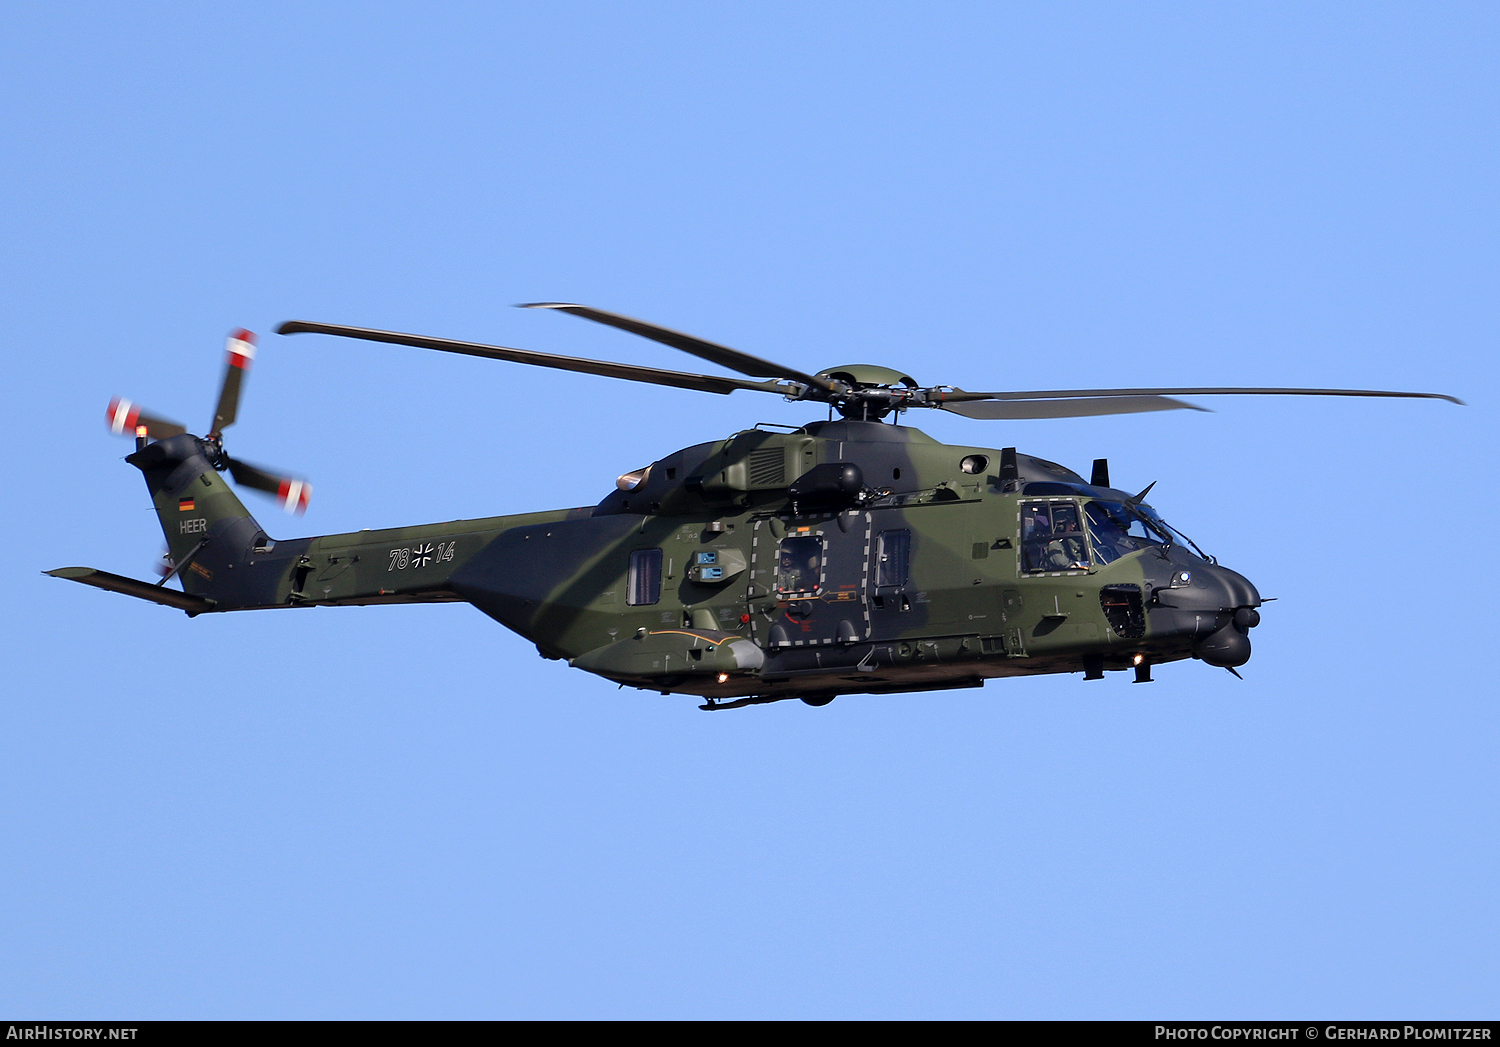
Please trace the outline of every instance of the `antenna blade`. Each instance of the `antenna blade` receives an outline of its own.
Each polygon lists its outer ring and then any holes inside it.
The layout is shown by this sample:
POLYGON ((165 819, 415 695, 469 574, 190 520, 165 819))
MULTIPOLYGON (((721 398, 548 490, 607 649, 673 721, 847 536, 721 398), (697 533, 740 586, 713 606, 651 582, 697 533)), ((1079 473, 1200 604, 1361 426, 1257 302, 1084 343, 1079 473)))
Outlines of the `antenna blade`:
POLYGON ((826 393, 835 393, 834 386, 825 379, 706 340, 644 321, 582 305, 567 303, 528 303, 517 307, 557 310, 623 330, 672 347, 753 377, 790 379, 826 393))
POLYGON ((727 394, 740 389, 784 394, 788 390, 771 382, 754 382, 728 377, 697 375, 605 361, 597 361, 499 346, 337 325, 288 320, 277 328, 279 334, 319 333, 422 348, 544 367, 719 394, 727 394))
POLYGON ((243 380, 255 356, 256 336, 248 330, 238 328, 228 336, 226 347, 227 351, 226 369, 212 426, 208 435, 212 438, 235 421, 243 380))
POLYGON ((184 433, 187 429, 178 423, 150 415, 133 402, 123 398, 116 397, 110 401, 106 414, 106 422, 111 432, 118 435, 135 436, 139 427, 144 426, 150 439, 158 440, 184 433))
POLYGON ((1064 398, 1095 398, 1129 396, 1245 395, 1293 395, 1439 399, 1463 406, 1464 401, 1446 394, 1392 391, 1304 388, 1248 387, 1186 387, 1182 388, 1151 388, 994 392, 971 392, 960 390, 944 391, 940 398, 947 403, 987 400, 1003 401, 1064 398))
POLYGON ((1019 481, 1019 472, 1017 450, 1013 447, 1002 449, 1001 454, 999 473, 999 478, 1002 490, 1008 491, 1014 490, 1019 481))
POLYGON ((1013 420, 1094 416, 1185 409, 1206 410, 1193 404, 1160 396, 1102 396, 1087 398, 954 402, 946 402, 941 405, 944 410, 975 419, 1008 419, 1013 420))

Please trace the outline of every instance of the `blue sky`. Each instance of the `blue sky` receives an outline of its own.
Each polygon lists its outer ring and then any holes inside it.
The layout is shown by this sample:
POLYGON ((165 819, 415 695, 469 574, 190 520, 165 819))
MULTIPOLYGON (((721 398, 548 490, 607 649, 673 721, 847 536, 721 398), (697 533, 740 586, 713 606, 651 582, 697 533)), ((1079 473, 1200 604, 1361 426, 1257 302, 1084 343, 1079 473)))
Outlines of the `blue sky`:
POLYGON ((1499 984, 1493 618, 1497 192, 1497 10, 1487 4, 791 4, 305 5, 13 5, 0 44, 0 295, 13 450, 2 461, 14 550, 4 563, 7 684, 0 712, 0 1012, 48 1017, 1440 1017, 1494 1015, 1499 984), (668 349, 566 317, 508 308, 532 300, 578 301, 651 319, 812 370, 859 359, 971 389, 1180 384, 1354 386, 1449 392, 1471 403, 1223 399, 1213 413, 1018 423, 912 419, 939 440, 1020 449, 1081 468, 1102 455, 1173 522, 1272 596, 1243 682, 1196 662, 1164 667, 1150 687, 1065 677, 992 682, 981 691, 788 703, 707 717, 689 700, 629 692, 538 658, 530 646, 466 606, 345 609, 198 618, 40 576, 70 563, 145 576, 162 543, 140 479, 101 422, 108 398, 123 394, 200 428, 211 412, 225 332, 242 324, 264 335, 230 449, 312 478, 317 493, 301 522, 245 498, 274 535, 320 533, 595 503, 619 472, 759 421, 804 422, 806 409, 742 393, 726 399, 393 347, 269 335, 286 318, 382 327, 691 370, 668 349))

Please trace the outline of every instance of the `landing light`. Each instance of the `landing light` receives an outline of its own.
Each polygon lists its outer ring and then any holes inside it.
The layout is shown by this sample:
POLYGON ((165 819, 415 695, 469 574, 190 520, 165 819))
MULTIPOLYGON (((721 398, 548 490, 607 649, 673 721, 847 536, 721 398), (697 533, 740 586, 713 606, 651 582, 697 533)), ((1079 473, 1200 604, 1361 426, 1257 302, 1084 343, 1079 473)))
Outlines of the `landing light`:
POLYGON ((722 684, 727 683, 729 679, 729 674, 720 672, 717 676, 717 683, 722 684))

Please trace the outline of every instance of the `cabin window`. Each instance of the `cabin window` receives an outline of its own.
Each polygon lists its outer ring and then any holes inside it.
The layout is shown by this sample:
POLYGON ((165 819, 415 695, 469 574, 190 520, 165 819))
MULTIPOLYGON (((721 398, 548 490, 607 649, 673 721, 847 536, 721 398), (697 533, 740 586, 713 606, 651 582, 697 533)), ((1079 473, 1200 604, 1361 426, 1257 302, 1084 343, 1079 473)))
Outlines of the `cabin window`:
POLYGON ((910 531, 906 529, 884 531, 877 538, 875 573, 875 586, 880 587, 884 586, 897 587, 907 584, 910 544, 910 531))
POLYGON ((1161 543, 1160 539, 1147 527, 1140 517, 1132 513, 1122 504, 1109 502, 1095 501, 1087 504, 1085 514, 1095 556, 1100 564, 1108 564, 1134 551, 1161 543))
POLYGON ((651 605, 655 604, 660 600, 662 572, 662 549, 636 550, 630 554, 628 583, 627 604, 632 606, 651 605))
POLYGON ((1090 566, 1087 547, 1078 506, 1072 502, 1022 503, 1022 566, 1025 571, 1061 571, 1086 569, 1090 566))
POLYGON ((781 543, 778 565, 777 584, 779 594, 784 597, 812 595, 816 593, 821 584, 823 560, 823 542, 821 536, 799 536, 785 538, 781 543))

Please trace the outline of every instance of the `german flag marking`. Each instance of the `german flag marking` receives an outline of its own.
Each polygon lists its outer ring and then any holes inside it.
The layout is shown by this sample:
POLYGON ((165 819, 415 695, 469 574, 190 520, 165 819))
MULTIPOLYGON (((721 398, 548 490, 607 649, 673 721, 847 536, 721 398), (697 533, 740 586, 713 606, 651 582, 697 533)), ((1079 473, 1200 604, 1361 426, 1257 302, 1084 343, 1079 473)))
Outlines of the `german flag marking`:
POLYGON ((183 498, 179 499, 178 508, 181 512, 193 511, 195 508, 195 503, 193 498, 183 498))

